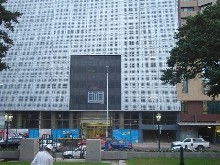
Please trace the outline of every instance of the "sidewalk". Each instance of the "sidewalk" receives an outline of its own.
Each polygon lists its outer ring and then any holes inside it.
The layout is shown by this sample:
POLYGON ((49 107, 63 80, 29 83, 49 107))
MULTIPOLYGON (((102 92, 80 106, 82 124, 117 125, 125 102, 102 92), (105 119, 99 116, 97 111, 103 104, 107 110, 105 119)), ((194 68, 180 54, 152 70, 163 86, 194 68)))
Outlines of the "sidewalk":
MULTIPOLYGON (((85 159, 64 159, 64 160, 61 158, 56 158, 56 161, 59 162, 85 162, 85 159)), ((110 161, 101 161, 104 163, 111 163, 111 165, 126 165, 126 161, 124 160, 114 160, 110 161)))
MULTIPOLYGON (((135 143, 133 144, 132 145, 133 149, 136 150, 146 151, 147 150, 154 150, 158 148, 158 143, 135 143)), ((167 149, 171 148, 171 143, 160 143, 160 148, 163 149, 167 149)))
POLYGON ((124 160, 120 160, 118 161, 110 161, 111 163, 111 165, 126 165, 126 161, 124 160))
POLYGON ((111 165, 126 165, 126 161, 124 160, 117 160, 119 161, 116 160, 114 161, 102 161, 103 163, 107 162, 105 163, 111 163, 111 165))

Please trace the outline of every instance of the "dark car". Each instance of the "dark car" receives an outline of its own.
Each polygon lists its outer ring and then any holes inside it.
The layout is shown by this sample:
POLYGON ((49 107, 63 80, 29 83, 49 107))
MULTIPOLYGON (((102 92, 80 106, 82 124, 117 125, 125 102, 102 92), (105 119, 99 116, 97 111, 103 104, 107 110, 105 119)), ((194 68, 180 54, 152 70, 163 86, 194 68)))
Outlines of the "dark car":
POLYGON ((8 142, 6 145, 6 140, 0 142, 0 148, 1 148, 5 149, 6 147, 11 148, 18 148, 19 144, 20 146, 20 140, 23 138, 17 137, 10 137, 8 138, 8 142))
POLYGON ((111 143, 111 149, 113 150, 117 149, 118 150, 125 150, 130 149, 128 150, 132 149, 132 143, 126 140, 113 140, 111 143))

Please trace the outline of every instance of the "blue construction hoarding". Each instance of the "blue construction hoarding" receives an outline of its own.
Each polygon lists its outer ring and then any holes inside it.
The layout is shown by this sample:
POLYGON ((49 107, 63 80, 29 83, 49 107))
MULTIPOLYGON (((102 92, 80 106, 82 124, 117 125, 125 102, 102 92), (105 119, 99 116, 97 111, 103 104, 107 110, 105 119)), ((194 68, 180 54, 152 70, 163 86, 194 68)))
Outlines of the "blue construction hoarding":
POLYGON ((133 143, 138 143, 139 136, 139 132, 138 130, 130 129, 113 129, 112 136, 113 139, 127 140, 133 143))

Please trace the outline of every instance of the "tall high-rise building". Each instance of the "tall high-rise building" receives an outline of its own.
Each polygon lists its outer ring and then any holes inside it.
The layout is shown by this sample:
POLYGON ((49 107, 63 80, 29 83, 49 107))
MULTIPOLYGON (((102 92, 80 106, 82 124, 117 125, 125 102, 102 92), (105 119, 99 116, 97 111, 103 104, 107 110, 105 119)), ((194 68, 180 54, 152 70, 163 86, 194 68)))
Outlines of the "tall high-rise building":
POLYGON ((175 46, 174 33, 178 26, 178 0, 172 0, 25 0, 19 1, 9 0, 4 6, 10 10, 23 13, 15 27, 15 31, 9 34, 14 42, 14 46, 10 49, 5 60, 11 68, 0 73, 0 112, 12 113, 14 117, 13 126, 17 128, 80 128, 82 132, 88 136, 93 136, 90 129, 102 128, 94 132, 104 133, 107 124, 111 129, 122 128, 138 129, 139 133, 139 141, 149 139, 148 132, 155 131, 155 116, 159 111, 162 115, 162 121, 164 131, 170 132, 176 137, 176 125, 177 115, 180 110, 180 106, 176 96, 176 87, 162 84, 160 80, 161 70, 166 68, 166 62, 170 50, 175 46))

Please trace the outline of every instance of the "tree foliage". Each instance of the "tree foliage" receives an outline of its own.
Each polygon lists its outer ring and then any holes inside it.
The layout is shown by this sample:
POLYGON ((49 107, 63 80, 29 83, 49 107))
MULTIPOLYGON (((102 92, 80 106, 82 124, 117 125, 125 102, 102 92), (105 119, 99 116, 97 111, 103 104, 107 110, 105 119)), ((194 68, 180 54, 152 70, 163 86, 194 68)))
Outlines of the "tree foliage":
POLYGON ((4 4, 7 3, 7 0, 0 0, 0 71, 4 70, 4 69, 8 68, 8 67, 4 61, 3 59, 4 59, 7 53, 7 52, 13 44, 13 41, 9 36, 7 32, 8 30, 12 32, 13 32, 14 28, 13 23, 18 23, 18 22, 17 18, 21 16, 21 13, 17 12, 12 12, 8 10, 5 9, 4 4))
POLYGON ((206 9, 197 15, 193 17, 187 17, 186 24, 179 28, 173 38, 177 40, 176 45, 171 51, 171 55, 167 61, 168 68, 162 71, 163 73, 160 79, 165 83, 174 85, 181 82, 183 80, 187 80, 195 78, 198 74, 204 81, 204 87, 208 89, 206 94, 209 96, 216 97, 220 92, 220 0, 217 0, 216 4, 206 7, 206 9))

